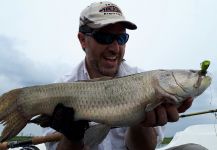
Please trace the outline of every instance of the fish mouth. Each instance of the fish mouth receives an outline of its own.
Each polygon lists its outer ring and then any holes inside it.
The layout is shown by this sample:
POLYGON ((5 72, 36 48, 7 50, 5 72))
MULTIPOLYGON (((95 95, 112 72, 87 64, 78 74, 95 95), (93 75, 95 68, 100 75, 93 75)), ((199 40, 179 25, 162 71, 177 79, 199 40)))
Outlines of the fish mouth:
POLYGON ((199 76, 197 81, 194 86, 195 88, 199 88, 201 85, 203 80, 209 80, 207 81, 209 85, 211 82, 211 77, 205 74, 206 75, 203 75, 198 72, 199 76))

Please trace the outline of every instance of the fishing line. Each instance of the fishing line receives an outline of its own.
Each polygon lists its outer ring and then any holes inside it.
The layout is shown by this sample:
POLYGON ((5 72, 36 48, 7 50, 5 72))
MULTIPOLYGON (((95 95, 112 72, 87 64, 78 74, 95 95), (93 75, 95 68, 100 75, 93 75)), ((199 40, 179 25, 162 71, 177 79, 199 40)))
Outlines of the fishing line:
MULTIPOLYGON (((213 125, 215 134, 217 137, 217 112, 213 112, 215 118, 214 119, 214 124, 213 125)), ((213 86, 212 88, 213 84, 212 83, 209 87, 210 95, 210 103, 209 101, 210 107, 212 105, 213 101, 213 93, 212 95, 213 91, 213 86)))
POLYGON ((215 134, 217 137, 217 132, 216 125, 217 121, 216 123, 217 119, 217 112, 214 112, 215 119, 214 126, 215 134))
MULTIPOLYGON (((210 93, 210 103, 208 104, 212 105, 213 99, 213 88, 214 90, 213 85, 213 81, 212 81, 209 87, 208 86, 210 93)), ((214 75, 211 73, 209 73, 209 76, 212 78, 210 79, 214 79, 214 75)))
POLYGON ((212 105, 213 100, 212 89, 212 83, 209 87, 210 91, 209 89, 210 93, 210 103, 208 104, 212 105))

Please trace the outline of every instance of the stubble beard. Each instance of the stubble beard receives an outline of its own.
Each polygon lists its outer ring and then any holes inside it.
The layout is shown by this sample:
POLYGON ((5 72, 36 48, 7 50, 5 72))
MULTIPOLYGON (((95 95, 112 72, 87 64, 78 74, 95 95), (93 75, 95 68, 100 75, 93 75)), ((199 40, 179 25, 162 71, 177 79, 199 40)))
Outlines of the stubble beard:
POLYGON ((120 64, 120 62, 118 62, 118 63, 115 67, 109 68, 107 68, 100 64, 96 63, 94 64, 94 68, 95 68, 97 72, 103 76, 108 76, 113 77, 117 75, 120 64))

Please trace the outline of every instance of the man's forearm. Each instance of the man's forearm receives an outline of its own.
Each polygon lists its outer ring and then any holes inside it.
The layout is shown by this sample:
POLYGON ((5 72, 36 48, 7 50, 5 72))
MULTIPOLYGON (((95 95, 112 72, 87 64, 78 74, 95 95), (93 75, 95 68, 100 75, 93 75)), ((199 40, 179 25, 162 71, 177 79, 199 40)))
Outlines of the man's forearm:
POLYGON ((157 144, 157 137, 155 129, 152 127, 144 127, 140 125, 136 125, 138 126, 130 127, 128 130, 126 134, 126 140, 125 138, 126 145, 129 150, 154 150, 157 144))
POLYGON ((60 141, 57 147, 57 150, 73 150, 71 149, 76 150, 82 150, 84 149, 83 146, 84 148, 83 143, 82 141, 78 142, 73 142, 69 140, 65 137, 63 137, 60 141))

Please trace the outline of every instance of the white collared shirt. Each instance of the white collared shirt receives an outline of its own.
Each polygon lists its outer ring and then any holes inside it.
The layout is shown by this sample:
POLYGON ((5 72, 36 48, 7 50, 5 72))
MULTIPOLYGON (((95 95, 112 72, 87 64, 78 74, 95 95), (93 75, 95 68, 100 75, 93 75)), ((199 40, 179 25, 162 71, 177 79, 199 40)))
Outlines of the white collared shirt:
MULTIPOLYGON (((98 150, 126 150, 124 137, 127 129, 127 127, 122 127, 124 128, 119 128, 111 129, 107 136, 106 137, 100 145, 99 143, 98 150)), ((66 75, 65 75, 59 80, 56 82, 72 82, 82 80, 89 80, 90 78, 85 65, 85 61, 82 61, 79 65, 72 70, 72 72, 66 75)), ((136 67, 131 67, 124 62, 122 62, 120 66, 119 70, 117 74, 118 77, 124 76, 141 72, 143 71, 136 67)), ((157 137, 158 144, 161 143, 164 137, 164 132, 163 134, 164 128, 159 126, 160 127, 155 127, 158 138, 157 137)), ((57 143, 51 143, 46 143, 46 146, 47 150, 55 150, 57 145, 57 143)), ((46 135, 54 132, 56 131, 50 128, 45 128, 44 130, 44 134, 46 135)))

